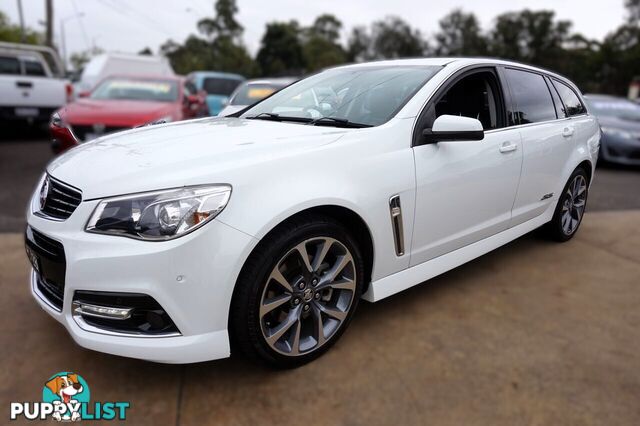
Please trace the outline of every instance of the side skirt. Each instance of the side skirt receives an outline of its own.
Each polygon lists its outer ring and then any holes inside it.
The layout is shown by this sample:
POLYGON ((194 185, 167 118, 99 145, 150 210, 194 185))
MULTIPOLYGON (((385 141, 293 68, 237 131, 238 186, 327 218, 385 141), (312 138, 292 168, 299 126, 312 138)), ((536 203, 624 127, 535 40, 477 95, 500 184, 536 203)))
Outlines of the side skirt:
POLYGON ((426 281, 498 248, 543 225, 552 219, 555 206, 553 202, 544 213, 526 222, 479 241, 433 259, 407 269, 372 282, 367 292, 362 295, 363 299, 373 303, 406 289, 426 281))

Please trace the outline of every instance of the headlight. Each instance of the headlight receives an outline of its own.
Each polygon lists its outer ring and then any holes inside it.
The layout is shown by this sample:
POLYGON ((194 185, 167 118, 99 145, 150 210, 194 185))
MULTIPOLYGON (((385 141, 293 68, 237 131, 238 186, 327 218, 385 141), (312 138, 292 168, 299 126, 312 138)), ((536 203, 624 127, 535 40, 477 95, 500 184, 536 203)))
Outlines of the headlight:
POLYGON ((610 135, 615 137, 619 137, 625 139, 632 139, 634 138, 634 134, 630 132, 623 130, 612 128, 606 127, 602 127, 602 132, 610 135))
POLYGON ((144 240, 161 241, 168 240, 182 236, 200 227, 218 215, 227 205, 232 190, 230 185, 221 184, 219 185, 195 186, 168 190, 149 192, 126 196, 110 198, 100 202, 94 211, 86 227, 86 231, 96 233, 131 237, 144 240))

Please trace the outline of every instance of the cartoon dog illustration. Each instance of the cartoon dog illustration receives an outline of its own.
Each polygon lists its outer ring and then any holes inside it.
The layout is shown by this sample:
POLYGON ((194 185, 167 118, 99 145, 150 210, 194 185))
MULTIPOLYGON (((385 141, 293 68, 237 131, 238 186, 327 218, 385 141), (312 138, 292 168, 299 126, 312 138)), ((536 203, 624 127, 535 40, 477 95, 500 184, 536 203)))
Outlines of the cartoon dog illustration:
MULTIPOLYGON (((72 398, 83 391, 83 386, 79 383, 77 374, 69 374, 55 377, 44 385, 51 390, 55 394, 60 397, 60 401, 54 401, 54 406, 71 403, 77 404, 79 402, 72 398)), ((60 412, 56 410, 52 416, 56 421, 81 421, 80 412, 77 411, 70 414, 67 411, 63 417, 60 412)), ((64 412, 67 410, 61 410, 64 412)))

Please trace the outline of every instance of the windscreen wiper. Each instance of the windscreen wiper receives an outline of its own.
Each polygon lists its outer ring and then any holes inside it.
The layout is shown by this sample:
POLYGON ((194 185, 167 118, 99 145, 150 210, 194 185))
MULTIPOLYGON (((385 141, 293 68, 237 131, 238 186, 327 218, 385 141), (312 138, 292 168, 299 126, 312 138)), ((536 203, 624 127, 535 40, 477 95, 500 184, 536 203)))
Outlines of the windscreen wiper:
POLYGON ((278 122, 286 121, 304 123, 308 123, 314 120, 310 119, 312 118, 289 116, 283 116, 279 114, 275 113, 266 112, 262 112, 254 116, 246 117, 248 119, 257 119, 273 121, 280 121, 278 122))
POLYGON ((313 120, 309 121, 308 125, 325 125, 338 127, 351 128, 363 128, 372 127, 372 125, 352 122, 346 119, 333 117, 324 116, 313 120))
POLYGON ((281 121, 280 119, 280 115, 275 113, 263 112, 260 113, 254 116, 246 117, 248 119, 259 119, 266 120, 281 121))

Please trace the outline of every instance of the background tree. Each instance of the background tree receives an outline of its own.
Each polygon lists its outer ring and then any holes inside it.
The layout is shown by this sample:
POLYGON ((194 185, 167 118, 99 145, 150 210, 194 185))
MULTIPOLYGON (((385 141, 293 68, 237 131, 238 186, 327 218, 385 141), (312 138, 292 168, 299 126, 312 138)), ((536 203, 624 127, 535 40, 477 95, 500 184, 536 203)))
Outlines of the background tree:
POLYGON ((522 10, 524 11, 507 13, 497 16, 495 28, 491 33, 491 54, 499 57, 517 60, 545 67, 552 67, 563 60, 563 45, 569 38, 571 26, 570 21, 554 21, 554 11, 538 11, 522 10))
POLYGON ((211 45, 213 52, 214 61, 210 69, 215 70, 238 73, 242 75, 251 77, 257 74, 258 70, 256 64, 243 44, 236 44, 232 39, 225 37, 218 37, 211 45))
POLYGON ((598 77, 601 82, 601 91, 607 93, 616 93, 622 95, 626 94, 630 82, 640 75, 640 29, 637 25, 631 24, 622 26, 605 38, 598 53, 601 66, 601 72, 593 77, 598 77))
POLYGON ((475 15, 471 13, 466 13, 459 9, 456 9, 439 21, 440 30, 435 36, 436 45, 435 52, 437 55, 448 56, 478 56, 487 55, 488 51, 488 44, 486 39, 483 35, 478 21, 475 15))
POLYGON ((201 19, 197 25, 197 29, 205 38, 201 38, 195 35, 190 35, 182 45, 170 39, 160 47, 160 53, 168 57, 174 70, 179 73, 184 74, 194 71, 205 70, 213 70, 227 72, 235 72, 247 76, 256 75, 257 71, 255 63, 241 40, 243 28, 235 18, 238 10, 235 0, 217 0, 214 6, 215 17, 201 19))
POLYGON ((160 46, 160 53, 168 58, 175 72, 179 74, 187 74, 193 71, 213 69, 215 61, 210 43, 194 35, 190 35, 183 44, 178 43, 172 40, 168 40, 164 44, 160 46))
POLYGON ((427 44, 423 39, 419 31, 414 29, 405 21, 401 18, 396 16, 390 16, 382 20, 374 22, 371 29, 371 40, 372 56, 375 58, 398 58, 422 56, 427 49, 427 44))
POLYGON ((334 15, 325 14, 316 18, 312 26, 303 30, 303 54, 307 72, 312 72, 334 65, 344 63, 346 59, 346 54, 343 48, 339 43, 340 33, 343 24, 334 15))
POLYGON ((238 8, 235 0, 217 0, 214 6, 215 14, 215 18, 205 18, 200 20, 197 25, 199 31, 207 36, 212 41, 220 37, 230 38, 238 42, 244 30, 243 26, 234 18, 238 12, 238 8))
MULTIPOLYGON (((7 15, 0 11, 0 41, 19 43, 21 42, 21 30, 19 25, 11 23, 7 15)), ((44 40, 44 34, 29 28, 25 28, 25 43, 30 44, 43 44, 44 40)))
POLYGON ((317 17, 312 26, 307 30, 313 35, 332 43, 339 44, 340 35, 343 25, 339 19, 333 15, 329 14, 324 14, 317 17))
POLYGON ((373 57, 371 50, 371 38, 365 26, 358 26, 353 28, 347 42, 347 46, 346 53, 348 62, 360 62, 365 61, 373 57))
POLYGON ((640 21, 640 0, 625 0, 625 6, 628 12, 628 23, 637 25, 640 21))
POLYGON ((301 30, 296 20, 288 22, 275 22, 267 24, 266 31, 262 38, 260 48, 257 54, 257 62, 263 75, 271 76, 298 75, 302 73, 305 67, 303 47, 300 38, 301 30))

